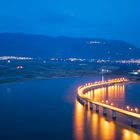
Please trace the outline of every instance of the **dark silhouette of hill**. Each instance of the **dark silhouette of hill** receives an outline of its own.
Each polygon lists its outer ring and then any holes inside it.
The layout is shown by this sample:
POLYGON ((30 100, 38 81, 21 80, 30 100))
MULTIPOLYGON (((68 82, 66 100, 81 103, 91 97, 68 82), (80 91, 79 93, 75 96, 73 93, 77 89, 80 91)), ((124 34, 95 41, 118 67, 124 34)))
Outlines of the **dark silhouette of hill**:
POLYGON ((8 55, 23 56, 27 56, 45 58, 51 58, 53 57, 66 58, 70 57, 83 58, 106 59, 129 59, 133 58, 135 59, 140 58, 140 49, 126 42, 121 41, 117 40, 95 39, 97 38, 82 38, 62 37, 54 37, 38 35, 32 35, 16 33, 1 33, 0 36, 0 55, 8 55))

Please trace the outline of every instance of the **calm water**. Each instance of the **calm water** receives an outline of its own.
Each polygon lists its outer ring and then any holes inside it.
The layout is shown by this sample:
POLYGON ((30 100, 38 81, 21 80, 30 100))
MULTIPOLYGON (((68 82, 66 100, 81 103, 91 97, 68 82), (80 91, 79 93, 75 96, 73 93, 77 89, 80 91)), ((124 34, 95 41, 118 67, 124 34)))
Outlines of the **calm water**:
MULTIPOLYGON (((101 80, 101 77, 97 77, 93 77, 73 78, 62 78, 46 80, 38 80, 15 83, 1 84, 0 87, 0 139, 3 140, 88 140, 92 139, 97 140, 133 140, 140 140, 140 135, 121 123, 117 123, 107 119, 102 116, 88 110, 84 108, 81 104, 76 101, 76 87, 88 81, 101 80)), ((114 96, 109 95, 109 98, 112 97, 112 101, 116 102, 120 102, 122 104, 128 104, 131 106, 136 106, 140 108, 140 93, 139 84, 127 84, 126 86, 122 86, 118 89, 110 89, 112 93, 119 92, 120 96, 114 94, 114 96)), ((98 96, 99 91, 95 91, 98 96)))

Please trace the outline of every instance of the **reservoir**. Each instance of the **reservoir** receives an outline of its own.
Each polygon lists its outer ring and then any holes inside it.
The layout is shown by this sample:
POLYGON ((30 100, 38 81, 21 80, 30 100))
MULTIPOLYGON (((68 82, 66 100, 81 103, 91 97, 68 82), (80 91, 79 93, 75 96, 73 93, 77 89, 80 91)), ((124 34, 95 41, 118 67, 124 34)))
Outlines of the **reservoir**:
MULTIPOLYGON (((94 140, 140 140, 140 135, 139 131, 137 132, 122 121, 113 121, 108 118, 104 117, 101 113, 98 114, 93 111, 88 110, 77 101, 76 98, 77 87, 88 82, 92 82, 101 80, 101 76, 95 76, 91 77, 84 77, 62 78, 56 78, 44 80, 37 80, 25 81, 16 83, 6 83, 0 85, 0 139, 5 140, 42 140, 94 140)), ((122 85, 115 87, 110 87, 107 89, 100 89, 94 91, 95 96, 101 100, 105 98, 111 99, 115 103, 119 105, 124 106, 128 105, 132 107, 136 107, 140 109, 140 94, 139 83, 130 83, 122 85)), ((105 79, 110 79, 113 77, 105 77, 105 79)), ((122 120, 121 117, 120 115, 120 120, 122 120)), ((92 93, 91 96, 92 99, 92 93)))

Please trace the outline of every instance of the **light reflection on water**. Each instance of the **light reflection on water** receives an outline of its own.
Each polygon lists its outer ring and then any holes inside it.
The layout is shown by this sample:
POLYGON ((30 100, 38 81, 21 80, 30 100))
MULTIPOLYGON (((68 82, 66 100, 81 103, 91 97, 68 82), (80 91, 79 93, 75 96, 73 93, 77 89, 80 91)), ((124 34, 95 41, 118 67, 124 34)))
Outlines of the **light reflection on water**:
POLYGON ((84 121, 84 111, 85 111, 83 106, 82 106, 77 100, 75 104, 75 108, 74 115, 75 113, 74 119, 74 123, 75 135, 75 139, 78 140, 84 140, 84 124, 85 126, 84 121))
MULTIPOLYGON (((81 84, 92 81, 97 81, 101 78, 97 76, 98 77, 78 78, 62 78, 46 80, 37 80, 29 81, 18 83, 9 83, 0 85, 0 139, 4 140, 8 140, 12 139, 17 140, 42 140, 46 139, 51 140, 89 140, 136 140, 140 139, 140 137, 134 130, 130 130, 123 125, 123 126, 118 125, 118 122, 108 121, 101 115, 97 114, 93 111, 88 110, 75 100, 76 96, 76 88, 81 84)), ((94 92, 96 93, 98 98, 102 98, 103 99, 108 97, 115 102, 126 103, 140 108, 140 103, 139 101, 140 97, 139 84, 129 84, 124 87, 120 85, 120 88, 115 88, 113 87, 110 89, 103 88, 95 91, 90 91, 88 95, 90 98, 94 98, 93 93, 94 92), (102 94, 98 94, 100 90, 102 94)))
POLYGON ((111 103, 113 102, 116 106, 120 106, 123 107, 121 106, 125 107, 125 88, 124 84, 119 84, 121 85, 115 85, 107 87, 103 87, 98 89, 96 89, 89 91, 86 93, 85 93, 87 98, 91 99, 92 100, 97 99, 95 100, 101 102, 107 100, 111 103))
POLYGON ((122 140, 140 140, 140 135, 139 135, 132 130, 123 129, 122 131, 123 135, 122 140))
POLYGON ((105 119, 103 116, 99 116, 99 115, 90 111, 91 110, 86 111, 84 107, 77 101, 75 103, 75 109, 74 124, 75 136, 75 140, 83 140, 88 137, 91 139, 99 140, 100 139, 105 140, 103 139, 111 140, 115 139, 115 126, 114 122, 110 122, 106 120, 105 119), (89 130, 88 131, 88 134, 86 134, 86 130, 85 129, 89 130))
MULTIPOLYGON (((140 140, 140 135, 130 128, 125 128, 125 126, 122 127, 117 124, 113 121, 109 121, 104 117, 100 114, 98 114, 88 108, 89 109, 86 108, 77 101, 75 102, 74 117, 74 132, 75 140, 84 140, 85 138, 89 139, 102 140, 116 140, 120 139, 125 140, 140 140), (119 135, 118 133, 119 131, 119 135)), ((93 90, 87 92, 86 95, 89 99, 93 99, 95 98, 99 101, 109 99, 110 101, 120 105, 121 106, 125 106, 125 85, 115 85, 106 88, 102 88, 93 90)))
POLYGON ((88 110, 77 101, 75 102, 74 119, 74 134, 75 140, 85 140, 86 138, 96 140, 116 140, 120 139, 125 140, 140 140, 140 135, 136 133, 136 132, 131 129, 127 129, 119 126, 118 125, 117 123, 116 125, 114 121, 110 121, 106 120, 106 118, 96 113, 89 110, 88 110), (122 135, 122 139, 120 134, 117 136, 118 129, 121 133, 122 135))

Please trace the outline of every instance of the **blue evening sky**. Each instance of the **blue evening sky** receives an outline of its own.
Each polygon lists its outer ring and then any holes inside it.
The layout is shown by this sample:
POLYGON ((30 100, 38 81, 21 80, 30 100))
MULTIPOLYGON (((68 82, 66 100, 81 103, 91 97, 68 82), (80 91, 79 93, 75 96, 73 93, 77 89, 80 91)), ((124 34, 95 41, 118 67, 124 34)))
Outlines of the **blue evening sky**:
POLYGON ((140 48, 140 0, 0 0, 0 32, 17 32, 33 34, 42 34, 54 36, 68 36, 89 37, 102 38, 122 40, 132 43, 140 48))

